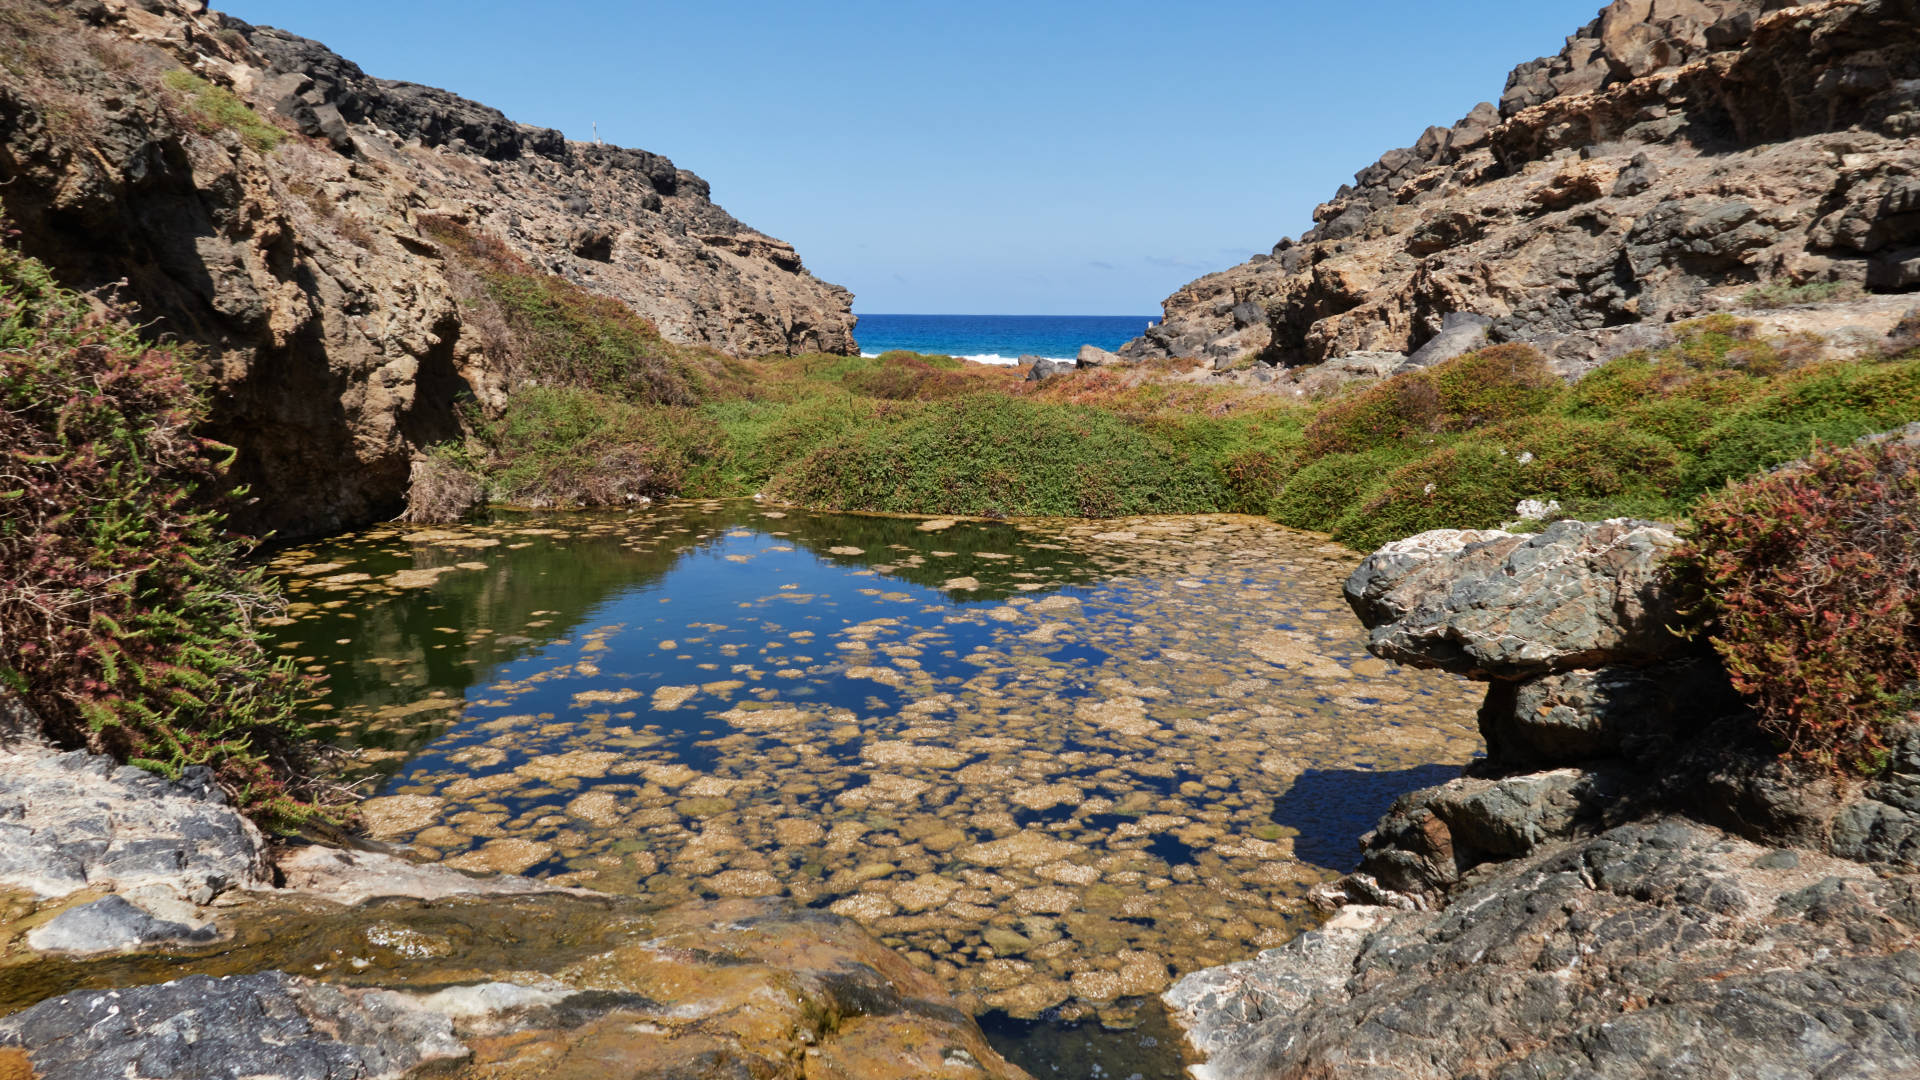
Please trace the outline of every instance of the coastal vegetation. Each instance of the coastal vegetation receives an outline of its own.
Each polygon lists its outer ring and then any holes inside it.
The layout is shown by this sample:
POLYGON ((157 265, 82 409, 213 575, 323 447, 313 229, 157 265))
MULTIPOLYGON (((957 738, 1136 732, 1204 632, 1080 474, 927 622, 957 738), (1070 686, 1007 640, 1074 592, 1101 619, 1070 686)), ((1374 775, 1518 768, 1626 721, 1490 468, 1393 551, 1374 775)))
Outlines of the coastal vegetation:
POLYGON ((1886 763, 1888 730, 1920 701, 1920 539, 1912 528, 1920 513, 1920 449, 1910 443, 1888 441, 1840 450, 1819 450, 1803 465, 1750 479, 1713 494, 1693 510, 1685 546, 1673 564, 1679 579, 1695 590, 1696 610, 1737 689, 1749 699, 1769 733, 1794 755, 1876 772, 1886 763))
POLYGON ((0 693, 17 695, 42 718, 52 738, 174 777, 190 766, 209 766, 243 809, 271 825, 290 826, 322 814, 306 789, 295 705, 304 687, 291 663, 269 657, 255 628, 278 600, 262 569, 245 562, 248 545, 224 529, 229 449, 195 434, 206 408, 192 357, 179 349, 150 346, 129 326, 128 313, 58 287, 43 264, 0 248, 0 549, 0 693))

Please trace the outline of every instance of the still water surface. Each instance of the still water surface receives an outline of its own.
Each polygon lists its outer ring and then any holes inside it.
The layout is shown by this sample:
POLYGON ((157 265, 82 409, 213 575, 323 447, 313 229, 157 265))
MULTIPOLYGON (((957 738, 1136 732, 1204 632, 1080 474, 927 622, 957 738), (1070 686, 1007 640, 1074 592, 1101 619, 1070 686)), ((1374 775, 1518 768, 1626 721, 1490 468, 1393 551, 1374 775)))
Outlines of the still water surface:
POLYGON ((1356 557, 1322 540, 1240 516, 1010 524, 816 514, 732 501, 671 505, 629 515, 513 516, 455 530, 390 527, 281 553, 274 563, 294 603, 275 629, 279 647, 326 681, 310 717, 357 752, 373 834, 461 868, 515 872, 668 902, 705 897, 778 895, 853 918, 947 983, 1010 1055, 1038 1076, 1176 1076, 1179 1056, 1151 998, 1186 970, 1246 957, 1307 927, 1306 888, 1353 863, 1355 839, 1398 793, 1450 777, 1479 747, 1467 685, 1373 660, 1337 589, 1356 557))

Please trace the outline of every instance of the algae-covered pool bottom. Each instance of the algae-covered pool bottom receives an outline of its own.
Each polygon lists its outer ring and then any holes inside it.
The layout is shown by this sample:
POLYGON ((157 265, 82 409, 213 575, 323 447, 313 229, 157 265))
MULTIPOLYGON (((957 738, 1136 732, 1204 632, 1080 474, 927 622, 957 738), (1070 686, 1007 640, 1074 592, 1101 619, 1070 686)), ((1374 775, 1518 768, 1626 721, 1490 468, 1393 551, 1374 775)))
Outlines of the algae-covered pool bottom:
POLYGON ((1242 517, 983 523, 807 513, 717 502, 670 505, 632 514, 519 516, 453 529, 382 527, 342 541, 282 551, 273 563, 294 602, 276 630, 279 647, 326 681, 311 718, 356 749, 378 792, 364 807, 373 834, 461 868, 509 871, 658 900, 775 895, 854 918, 1010 1033, 1026 1019, 1137 1024, 1136 1005, 1188 970, 1246 957, 1309 926, 1305 890, 1354 860, 1354 840, 1399 792, 1449 777, 1480 748, 1466 683, 1373 660, 1338 590, 1356 557, 1318 538, 1242 517))

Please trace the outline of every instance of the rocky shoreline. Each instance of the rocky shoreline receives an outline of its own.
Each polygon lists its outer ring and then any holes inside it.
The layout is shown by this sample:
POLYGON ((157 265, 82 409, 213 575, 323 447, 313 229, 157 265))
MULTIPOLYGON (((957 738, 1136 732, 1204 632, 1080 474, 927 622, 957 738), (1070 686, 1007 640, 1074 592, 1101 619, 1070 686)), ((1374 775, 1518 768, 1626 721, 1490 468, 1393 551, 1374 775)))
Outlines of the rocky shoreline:
POLYGON ((1911 1024, 1920 985, 1920 725, 1896 732, 1891 771, 1867 785, 1784 763, 1756 739, 1711 655, 1673 633, 1674 599, 1657 570, 1673 534, 1649 522, 1559 523, 1534 536, 1442 531, 1395 543, 1369 557, 1345 587, 1380 656, 1490 681, 1481 721, 1489 756, 1461 779, 1404 796, 1364 841, 1361 869, 1320 894, 1333 913, 1326 926, 1255 959, 1188 975, 1165 998, 1208 1063, 1194 1071, 1205 1080, 1279 1076, 1436 1077, 1912 1076, 1920 1067, 1920 1035, 1911 1024))
POLYGON ((491 1077, 598 1076, 610 1061, 657 1076, 1019 1077, 938 984, 848 920, 772 901, 734 900, 653 910, 642 902, 510 876, 477 876, 374 852, 308 846, 273 848, 203 775, 171 782, 86 752, 60 752, 40 741, 25 710, 12 702, 0 764, 0 1009, 0 1075, 52 1079, 207 1077, 398 1077, 443 1067, 491 1077))

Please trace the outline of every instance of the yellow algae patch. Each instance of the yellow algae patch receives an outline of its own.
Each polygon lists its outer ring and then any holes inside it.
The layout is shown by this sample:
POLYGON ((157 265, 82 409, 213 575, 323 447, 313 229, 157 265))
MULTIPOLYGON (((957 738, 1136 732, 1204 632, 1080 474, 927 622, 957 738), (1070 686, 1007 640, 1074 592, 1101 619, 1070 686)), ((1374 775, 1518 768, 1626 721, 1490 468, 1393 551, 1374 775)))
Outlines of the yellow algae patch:
POLYGON ((715 715, 733 725, 746 730, 771 730, 798 726, 811 720, 813 715, 802 709, 787 707, 752 708, 742 705, 715 715))
POLYGON ((519 775, 539 780, 552 781, 578 777, 603 777, 612 765, 620 759, 620 754, 603 751, 571 751, 566 753, 538 756, 513 770, 519 775))
POLYGON ((469 799, 477 795, 507 790, 521 785, 522 780, 513 773, 497 773, 492 775, 463 777, 446 785, 442 790, 448 797, 456 799, 469 799))
POLYGON ((1350 664, 1350 670, 1354 675, 1365 678, 1375 678, 1385 676, 1391 669, 1389 663, 1376 659, 1369 659, 1350 664))
POLYGON ((711 890, 723 896, 744 897, 776 896, 785 891, 784 887, 777 878, 764 870, 730 869, 707 879, 706 884, 711 890))
POLYGON ((894 915, 897 910, 896 905, 886 897, 877 893, 862 893, 833 902, 829 908, 834 914, 860 922, 868 922, 894 915))
POLYGON ((547 860, 554 852, 553 845, 520 838, 501 838, 489 841, 480 848, 445 860, 445 865, 464 870, 517 874, 547 860))
POLYGON ((352 572, 331 575, 320 580, 319 584, 329 586, 343 586, 372 580, 371 574, 362 572, 352 572))
POLYGON ((1036 643, 1049 644, 1053 643, 1059 634, 1073 629, 1072 624, 1058 621, 1051 621, 1043 624, 1037 628, 1022 635, 1023 640, 1036 643))
POLYGON ((857 666, 848 668, 846 675, 850 678, 867 679, 897 688, 903 686, 905 681, 901 672, 894 668, 878 666, 857 666))
POLYGON ((857 556, 865 553, 863 548, 851 546, 835 546, 828 549, 830 554, 846 556, 857 556))
POLYGON ((891 766, 918 766, 940 769, 950 769, 960 766, 969 756, 956 750, 896 740, 870 743, 861 749, 861 757, 872 764, 891 766))
POLYGON ((783 846, 795 846, 808 845, 820 842, 826 836, 823 828, 814 821, 796 818, 782 818, 775 821, 772 828, 776 841, 783 846))
POLYGON ((703 684, 698 688, 703 692, 718 697, 728 697, 734 692, 744 687, 746 683, 740 680, 721 680, 703 684))
POLYGON ((963 849, 957 854, 965 861, 988 867, 1017 867, 1030 868, 1060 861, 1081 852, 1080 845, 1052 839, 1036 832, 1027 831, 997 840, 963 849))
POLYGON ((1145 715, 1144 702, 1137 698, 1125 697, 1099 701, 1082 700, 1076 707, 1076 718, 1105 730, 1129 736, 1146 736, 1159 729, 1160 725, 1145 715))
POLYGON ((435 823, 444 804, 442 797, 423 795, 397 795, 370 799, 360 804, 358 811, 369 836, 377 839, 395 837, 420 831, 435 823))
POLYGON ((971 591, 980 589, 980 583, 977 578, 970 576, 947 579, 942 587, 948 590, 963 591, 971 591))
POLYGON ((1034 602, 1031 606, 1032 610, 1046 612, 1061 611, 1069 609, 1078 609, 1080 605, 1079 599, 1071 596, 1056 594, 1034 602))
POLYGON ((935 518, 920 523, 917 527, 917 531, 926 532, 937 532, 952 528, 958 524, 956 520, 948 518, 935 518))
POLYGON ((1022 789, 1010 795, 1011 801, 1030 810, 1043 811, 1058 805, 1078 806, 1084 799, 1084 793, 1078 786, 1064 783, 1036 785, 1022 789))
POLYGON ((683 763, 664 764, 644 763, 639 771, 649 782, 669 790, 676 789, 703 775, 683 763))
POLYGON ((1281 631, 1273 631, 1247 642, 1249 650, 1262 660, 1284 667, 1303 670, 1313 678, 1342 679, 1349 677, 1349 671, 1337 663, 1313 650, 1311 639, 1281 631))
POLYGON ((614 826, 619 821, 618 797, 611 792, 593 791, 580 795, 567 804, 565 813, 604 828, 614 826))
POLYGON ((291 572, 299 576, 312 576, 324 574, 343 569, 347 564, 339 562, 318 562, 296 567, 291 572))
POLYGON ((452 572, 457 568, 451 566, 420 568, 397 571, 383 579, 384 583, 397 588, 409 589, 430 587, 436 583, 442 575, 452 572))
POLYGON ((591 690, 578 692, 573 695, 573 708, 583 708, 596 703, 621 704, 643 696, 641 692, 627 687, 617 690, 591 690))
POLYGON ((681 792, 683 796, 699 798, 712 798, 725 797, 737 786, 738 782, 704 774, 686 785, 681 792))
POLYGON ((865 808, 876 803, 913 801, 917 799, 932 787, 928 782, 908 777, 886 774, 873 775, 868 785, 844 791, 835 800, 842 805, 852 808, 865 808))
POLYGON ((651 702, 651 708, 656 711, 668 711, 678 709, 701 691, 698 686, 661 686, 654 690, 651 702))
POLYGON ((391 720, 400 719, 426 712, 459 708, 464 708, 464 700, 457 698, 426 698, 417 701, 386 706, 375 711, 373 717, 382 720, 391 720))

